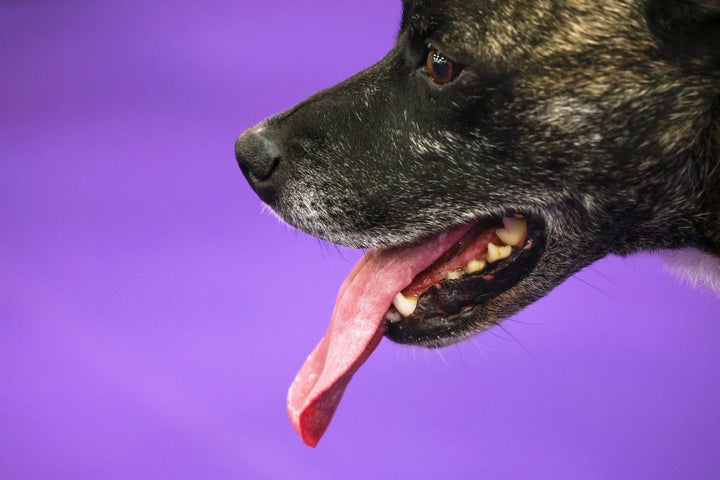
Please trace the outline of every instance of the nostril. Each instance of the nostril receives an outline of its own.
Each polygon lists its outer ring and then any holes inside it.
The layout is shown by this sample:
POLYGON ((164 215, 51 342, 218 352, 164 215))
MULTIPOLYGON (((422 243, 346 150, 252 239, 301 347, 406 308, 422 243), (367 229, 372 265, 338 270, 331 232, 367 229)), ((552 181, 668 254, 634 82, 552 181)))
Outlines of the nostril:
POLYGON ((280 161, 281 157, 281 151, 278 145, 264 136, 254 128, 245 132, 238 137, 235 146, 235 152, 238 163, 241 169, 246 176, 250 175, 257 180, 269 180, 280 161))

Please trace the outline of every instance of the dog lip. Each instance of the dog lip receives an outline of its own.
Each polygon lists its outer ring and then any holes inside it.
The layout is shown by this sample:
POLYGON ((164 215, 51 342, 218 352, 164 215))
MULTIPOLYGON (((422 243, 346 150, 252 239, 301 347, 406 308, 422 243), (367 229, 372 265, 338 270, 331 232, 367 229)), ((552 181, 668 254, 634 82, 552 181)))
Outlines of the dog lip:
POLYGON ((487 319, 485 310, 489 303, 498 301, 497 297, 517 287, 519 283, 533 271, 544 252, 546 238, 544 221, 526 217, 528 221, 528 233, 524 245, 509 258, 490 265, 481 272, 458 279, 447 279, 443 280, 419 296, 417 308, 413 314, 407 317, 401 316, 391 308, 386 323, 385 336, 396 343, 436 347, 454 343, 497 323, 501 318, 487 319))

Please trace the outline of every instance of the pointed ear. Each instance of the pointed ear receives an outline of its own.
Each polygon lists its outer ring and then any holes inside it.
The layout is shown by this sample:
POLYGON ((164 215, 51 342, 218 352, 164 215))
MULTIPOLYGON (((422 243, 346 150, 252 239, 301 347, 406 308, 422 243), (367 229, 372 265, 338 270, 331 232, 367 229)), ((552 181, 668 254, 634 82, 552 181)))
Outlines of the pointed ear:
POLYGON ((665 45, 678 53, 694 56, 710 56, 716 59, 720 58, 720 0, 647 0, 646 11, 649 26, 653 32, 665 45))

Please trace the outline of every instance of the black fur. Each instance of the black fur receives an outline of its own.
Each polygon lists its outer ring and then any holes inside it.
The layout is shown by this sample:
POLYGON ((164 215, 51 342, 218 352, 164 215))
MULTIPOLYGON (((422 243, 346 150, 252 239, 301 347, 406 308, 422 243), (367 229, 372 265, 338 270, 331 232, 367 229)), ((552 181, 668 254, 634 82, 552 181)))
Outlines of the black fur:
POLYGON ((285 221, 315 236, 354 247, 381 247, 415 242, 453 226, 480 218, 521 214, 544 223, 546 247, 536 267, 515 286, 463 313, 462 319, 430 319, 420 333, 401 324, 388 331, 394 340, 433 346, 452 343, 493 325, 546 293, 576 271, 607 254, 694 247, 720 255, 720 1, 626 0, 592 2, 567 0, 405 0, 400 33, 392 50, 377 64, 334 87, 318 93, 287 112, 269 119, 240 136, 235 147, 241 168, 260 197, 285 221), (455 81, 442 86, 433 82, 424 66, 429 49, 435 49, 464 68, 455 81))

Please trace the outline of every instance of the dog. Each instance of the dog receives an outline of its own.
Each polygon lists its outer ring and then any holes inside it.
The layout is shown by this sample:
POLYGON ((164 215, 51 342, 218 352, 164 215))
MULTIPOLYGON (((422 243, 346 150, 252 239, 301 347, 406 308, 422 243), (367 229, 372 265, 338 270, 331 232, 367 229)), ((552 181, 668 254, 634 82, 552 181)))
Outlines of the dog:
POLYGON ((691 282, 704 284, 720 295, 720 0, 404 0, 401 26, 394 46, 379 63, 242 133, 234 146, 240 167, 255 192, 283 221, 312 235, 339 244, 370 250, 342 286, 330 328, 299 374, 289 393, 290 417, 307 444, 316 444, 331 418, 348 381, 383 335, 397 342, 436 348, 460 341, 494 325, 543 296, 578 270, 609 254, 625 255, 641 251, 663 251, 671 266, 691 282))

